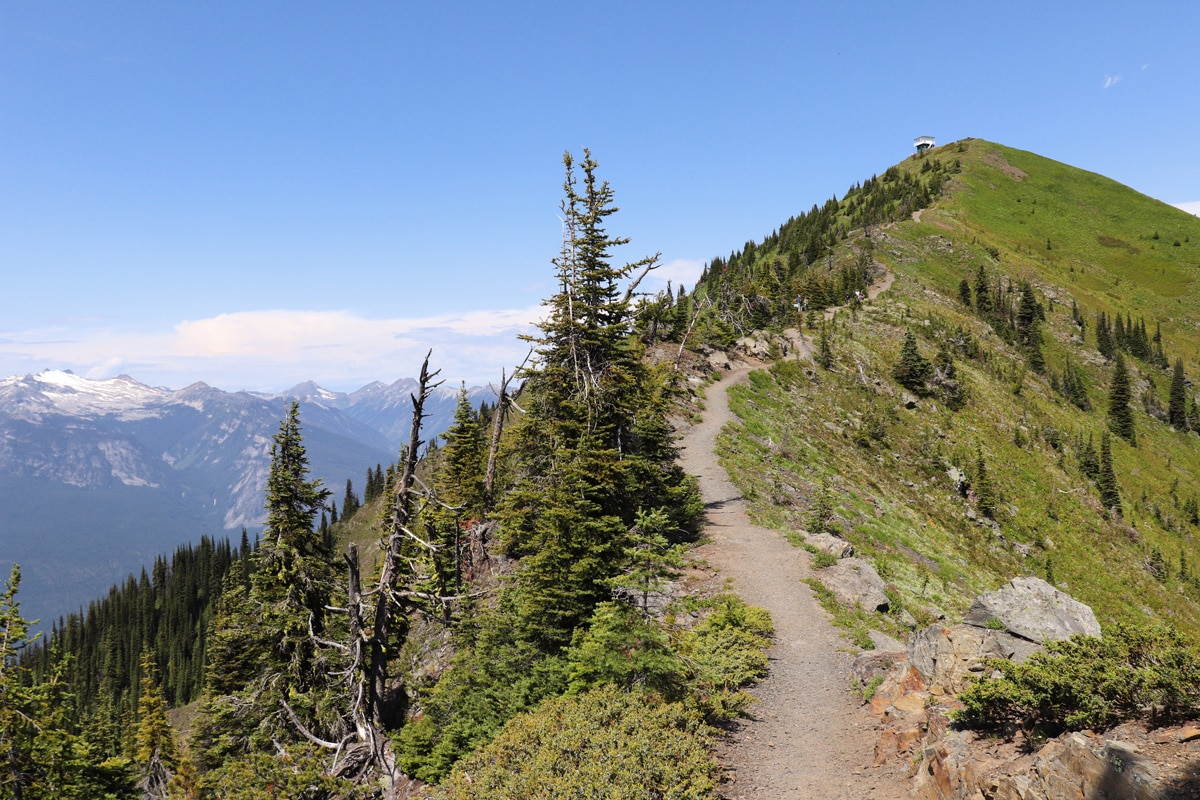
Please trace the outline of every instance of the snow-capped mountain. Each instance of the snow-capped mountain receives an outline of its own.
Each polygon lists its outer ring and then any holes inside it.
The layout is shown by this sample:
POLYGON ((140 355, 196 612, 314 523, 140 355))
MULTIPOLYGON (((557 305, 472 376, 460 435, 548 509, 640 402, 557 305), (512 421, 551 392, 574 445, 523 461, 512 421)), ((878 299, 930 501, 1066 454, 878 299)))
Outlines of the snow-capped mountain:
MULTIPOLYGON (((347 478, 361 495, 367 468, 395 461, 410 424, 412 380, 370 384, 351 394, 329 391, 310 381, 276 395, 223 391, 199 382, 179 390, 147 386, 125 375, 100 381, 54 370, 0 380, 0 567, 6 576, 12 561, 23 565, 21 598, 28 616, 56 616, 74 609, 157 556, 202 535, 240 534, 241 527, 254 531, 262 525, 271 440, 292 398, 299 399, 302 430, 313 476, 323 481, 340 507, 347 478)), ((458 390, 441 386, 429 400, 423 438, 430 439, 451 424, 458 390)), ((488 388, 470 391, 474 404, 495 399, 488 388)))

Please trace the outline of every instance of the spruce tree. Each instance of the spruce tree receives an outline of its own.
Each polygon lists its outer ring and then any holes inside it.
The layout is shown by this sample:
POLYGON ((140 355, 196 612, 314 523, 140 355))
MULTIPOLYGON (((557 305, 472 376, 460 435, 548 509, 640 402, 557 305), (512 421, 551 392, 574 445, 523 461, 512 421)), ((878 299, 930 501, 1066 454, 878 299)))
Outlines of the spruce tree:
POLYGON ((1064 366, 1064 370, 1060 387, 1061 392, 1066 398, 1080 409, 1086 411, 1091 410, 1091 403, 1087 391, 1086 382, 1081 368, 1068 358, 1064 366))
POLYGON ((827 325, 822 324, 818 338, 818 352, 815 360, 817 364, 826 370, 830 370, 833 365, 834 359, 830 340, 831 338, 827 325))
POLYGON ((144 798, 167 798, 167 785, 177 766, 177 755, 173 732, 167 717, 167 708, 157 676, 157 669, 152 653, 148 650, 143 653, 140 666, 142 673, 137 709, 137 724, 134 736, 134 752, 133 759, 141 775, 139 783, 144 798))
POLYGON ((341 515, 342 520, 348 519, 356 513, 361 504, 358 497, 355 493, 353 488, 351 479, 347 479, 343 501, 341 515))
POLYGON ((933 365, 920 353, 915 336, 910 329, 906 331, 896 365, 893 370, 893 376, 901 385, 919 394, 924 394, 926 390, 926 382, 933 377, 933 365))
POLYGON ((974 481, 975 486, 976 504, 979 514, 989 519, 994 519, 997 503, 995 488, 992 482, 981 450, 977 450, 974 481))
POLYGON ((1106 430, 1102 436, 1097 484, 1103 506, 1107 509, 1115 510, 1117 515, 1121 515, 1121 502, 1119 490, 1112 461, 1111 440, 1110 434, 1106 430))
POLYGON ((621 573, 639 512, 663 511, 670 523, 665 527, 674 543, 694 529, 701 508, 693 485, 676 465, 673 434, 666 420, 666 395, 641 360, 642 346, 633 332, 630 299, 634 285, 656 263, 656 256, 620 265, 614 252, 629 240, 610 234, 605 227, 616 210, 610 185, 598 178, 596 163, 587 150, 581 163, 564 153, 563 240, 559 255, 554 259, 556 290, 548 302, 549 313, 533 340, 536 359, 523 372, 523 415, 513 429, 511 485, 497 510, 508 554, 522 558, 515 579, 502 604, 512 610, 509 633, 549 655, 561 652, 598 604, 612 597, 610 579, 621 573))
POLYGON ((1016 325, 1018 340, 1024 350, 1030 367, 1039 374, 1045 369, 1040 328, 1040 322, 1044 317, 1044 311, 1029 281, 1022 281, 1020 288, 1021 297, 1016 319, 1016 325))
POLYGON ((993 310, 993 300, 991 294, 991 289, 984 266, 980 264, 977 271, 976 279, 974 288, 975 294, 975 305, 976 311, 982 318, 988 318, 993 310))
POLYGON ((1077 444, 1077 454, 1080 470, 1084 475, 1093 480, 1098 480, 1100 472, 1100 460, 1094 445, 1093 435, 1089 433, 1087 441, 1082 441, 1082 433, 1077 444))
POLYGON ((332 654, 320 642, 340 637, 334 629, 344 621, 330 612, 336 569, 329 542, 313 526, 329 495, 320 482, 309 478, 308 458, 302 441, 298 404, 293 402, 273 440, 272 459, 267 485, 267 528, 252 558, 254 562, 248 594, 240 585, 227 583, 213 629, 205 693, 190 749, 201 766, 235 770, 238 758, 257 751, 271 752, 278 743, 302 739, 299 727, 284 709, 292 709, 309 731, 336 740, 347 732, 338 708, 341 699, 329 673, 344 668, 340 654, 332 654))
POLYGON ((472 407, 464 384, 461 384, 457 399, 454 420, 451 426, 443 435, 446 443, 441 453, 440 469, 444 498, 449 504, 461 507, 466 515, 482 511, 484 470, 486 453, 483 428, 479 416, 472 407))
POLYGON ((1108 416, 1108 426, 1113 433, 1127 441, 1131 446, 1136 446, 1136 434, 1132 408, 1130 404, 1132 395, 1131 378, 1122 353, 1117 350, 1114 360, 1113 372, 1110 384, 1108 416))
POLYGON ((1174 366, 1169 395, 1168 420, 1171 425, 1178 430, 1186 430, 1190 427, 1187 412, 1186 379, 1182 358, 1177 358, 1174 366))

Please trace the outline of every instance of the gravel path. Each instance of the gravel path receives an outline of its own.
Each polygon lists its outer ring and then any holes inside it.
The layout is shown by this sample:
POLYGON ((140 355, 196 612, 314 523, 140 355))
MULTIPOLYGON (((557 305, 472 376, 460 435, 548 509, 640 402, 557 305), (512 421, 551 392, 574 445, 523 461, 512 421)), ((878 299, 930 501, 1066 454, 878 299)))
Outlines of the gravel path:
POLYGON ((696 550, 696 556, 717 571, 716 580, 732 579, 732 588, 748 603, 770 610, 777 634, 771 654, 770 674, 751 691, 759 700, 750 711, 755 717, 736 726, 717 752, 730 777, 722 789, 722 797, 761 800, 858 800, 862 798, 899 798, 907 795, 907 782, 896 773, 871 767, 875 745, 874 723, 850 691, 851 648, 833 627, 802 579, 811 575, 807 551, 789 544, 779 533, 751 524, 742 498, 713 452, 717 433, 734 418, 728 408, 727 387, 745 379, 750 368, 740 368, 708 388, 703 420, 689 429, 682 438, 681 465, 698 478, 707 509, 707 542, 696 550))

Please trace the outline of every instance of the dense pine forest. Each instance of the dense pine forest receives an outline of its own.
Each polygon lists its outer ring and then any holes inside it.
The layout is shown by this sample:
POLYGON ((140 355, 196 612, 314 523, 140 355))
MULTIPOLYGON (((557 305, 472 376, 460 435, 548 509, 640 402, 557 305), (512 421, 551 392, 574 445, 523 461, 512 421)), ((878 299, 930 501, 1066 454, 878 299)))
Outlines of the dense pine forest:
POLYGON ((273 440, 266 528, 256 542, 200 540, 54 625, 45 641, 31 641, 19 605, 17 568, 0 600, 0 798, 383 798, 420 790, 435 798, 558 796, 712 797, 719 776, 710 752, 714 726, 747 711, 746 685, 765 673, 771 620, 733 595, 672 596, 704 514, 695 481, 677 467, 672 423, 702 405, 704 374, 689 382, 680 367, 684 352, 709 353, 758 339, 769 367, 730 392, 743 424, 724 437, 722 456, 759 520, 784 532, 828 532, 849 540, 886 580, 890 609, 874 615, 832 611, 853 642, 866 647, 871 627, 902 637, 914 625, 961 613, 974 595, 1016 574, 1038 574, 1093 606, 1104 625, 1170 620, 1182 642, 1200 637, 1200 483, 1196 366, 1200 353, 1200 223, 1107 180, 984 141, 964 140, 906 160, 708 264, 696 286, 638 292, 657 257, 621 262, 614 194, 589 153, 564 156, 562 247, 553 262, 555 290, 524 365, 503 374, 496 404, 474 409, 462 390, 452 427, 434 440, 421 428, 422 400, 439 383, 436 368, 423 364, 410 434, 394 465, 367 467, 363 499, 349 480, 338 496, 309 476, 300 406, 292 405, 273 440), (885 276, 893 288, 869 300, 885 276))

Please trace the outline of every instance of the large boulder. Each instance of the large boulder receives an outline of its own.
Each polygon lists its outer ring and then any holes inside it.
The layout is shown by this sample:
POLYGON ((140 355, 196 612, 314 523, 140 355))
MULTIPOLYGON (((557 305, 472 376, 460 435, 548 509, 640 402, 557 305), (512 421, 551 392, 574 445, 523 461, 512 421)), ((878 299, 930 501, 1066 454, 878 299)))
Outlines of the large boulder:
POLYGON ((1014 652, 1006 647, 995 631, 968 626, 950 626, 935 624, 914 633, 908 643, 908 661, 917 671, 928 687, 937 688, 949 694, 957 694, 969 685, 971 679, 984 677, 992 672, 983 662, 988 658, 1009 658, 1014 652))
POLYGON ((887 611, 890 602, 886 594, 886 585, 871 565, 863 559, 854 557, 840 559, 835 565, 819 570, 817 576, 822 583, 834 593, 840 603, 849 607, 858 607, 867 612, 887 611))
POLYGON ((1049 641, 1066 639, 1076 634, 1100 637, 1101 630, 1093 612, 1089 607, 1057 589, 1042 579, 1031 577, 1017 577, 1000 589, 979 596, 964 617, 964 623, 985 628, 1002 627, 1014 635, 1039 644, 1049 641))

